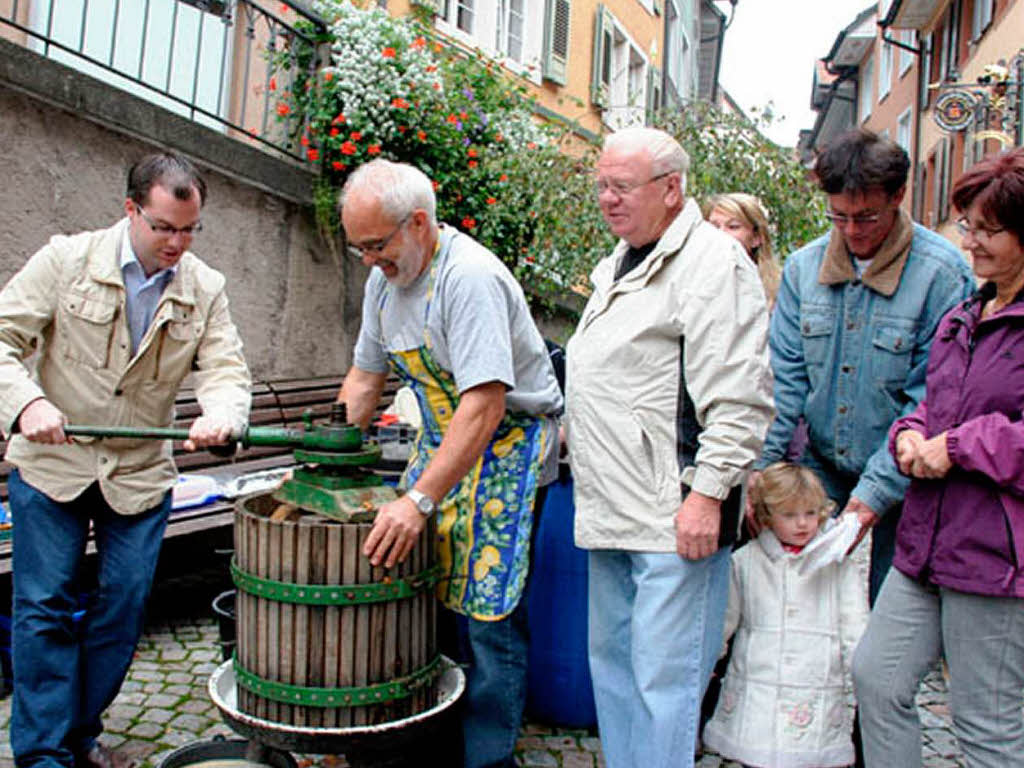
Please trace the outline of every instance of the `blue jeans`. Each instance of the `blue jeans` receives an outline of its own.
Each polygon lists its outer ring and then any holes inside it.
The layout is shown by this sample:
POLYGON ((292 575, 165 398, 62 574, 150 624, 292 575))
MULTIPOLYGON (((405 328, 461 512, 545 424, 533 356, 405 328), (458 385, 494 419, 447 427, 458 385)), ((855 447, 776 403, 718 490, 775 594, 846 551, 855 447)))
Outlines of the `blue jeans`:
MULTIPOLYGON (((466 674, 466 690, 462 702, 461 731, 463 746, 463 765, 467 768, 511 768, 515 765, 513 755, 521 726, 526 697, 528 642, 527 602, 524 596, 510 616, 497 621, 481 621, 440 608, 442 623, 447 620, 449 630, 454 629, 455 638, 441 636, 442 652, 449 654, 464 667, 466 674)), ((448 760, 453 766, 457 764, 457 756, 448 760)))
POLYGON ((74 766, 74 756, 89 750, 102 730, 101 716, 120 688, 143 628, 144 611, 171 505, 171 493, 155 508, 135 516, 120 516, 108 506, 95 483, 70 503, 56 502, 23 481, 15 470, 7 480, 13 521, 13 654, 14 684, 10 735, 17 768, 32 766, 74 766), (71 618, 82 590, 80 582, 90 522, 94 525, 98 565, 98 593, 78 627, 71 618))
POLYGON ((608 768, 676 768, 693 766, 701 700, 722 645, 725 609, 728 603, 730 548, 725 548, 699 561, 689 561, 673 553, 644 553, 614 550, 591 550, 589 558, 589 653, 602 747, 608 768))

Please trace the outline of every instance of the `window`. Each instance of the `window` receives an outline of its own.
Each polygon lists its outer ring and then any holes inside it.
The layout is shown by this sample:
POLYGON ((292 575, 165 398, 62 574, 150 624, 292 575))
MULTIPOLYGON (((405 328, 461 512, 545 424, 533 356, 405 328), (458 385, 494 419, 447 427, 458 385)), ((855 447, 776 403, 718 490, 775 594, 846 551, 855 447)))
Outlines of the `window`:
POLYGON ((462 31, 472 34, 474 30, 474 4, 475 0, 454 0, 455 8, 455 26, 462 31))
POLYGON ((523 62, 523 40, 524 0, 499 0, 496 50, 517 62, 523 62))
MULTIPOLYGON (((914 53, 902 47, 899 54, 899 69, 898 74, 900 78, 908 72, 912 65, 914 60, 914 53)), ((904 45, 910 47, 914 46, 914 30, 900 30, 899 34, 897 39, 904 45)))
POLYGON ((879 65, 878 80, 878 97, 880 101, 886 97, 891 89, 893 62, 893 46, 887 42, 882 41, 879 65))
POLYGON ((595 17, 595 40, 592 81, 592 100, 595 105, 603 108, 602 119, 609 127, 616 129, 630 125, 643 124, 645 118, 648 87, 647 76, 647 62, 639 47, 603 5, 598 5, 595 17))
POLYGON ((874 68, 872 60, 868 60, 862 67, 859 82, 859 119, 862 123, 870 116, 874 100, 874 68))
POLYGON ((931 98, 932 91, 928 87, 934 75, 932 71, 934 58, 932 49, 934 37, 930 32, 920 43, 921 51, 920 70, 923 76, 920 77, 920 91, 918 95, 920 108, 922 112, 929 107, 931 98))
POLYGON ((687 87, 687 73, 691 46, 684 19, 678 9, 677 0, 667 0, 665 8, 666 40, 665 53, 663 59, 672 95, 677 99, 683 99, 690 95, 690 91, 687 87))
POLYGON ((911 155, 911 131, 912 121, 911 108, 909 107, 898 117, 896 143, 906 151, 908 155, 911 155))
POLYGON ((959 35, 960 21, 961 0, 954 0, 947 12, 944 22, 941 39, 941 46, 938 75, 940 79, 952 81, 957 79, 957 71, 959 60, 960 33, 959 35))
POLYGON ((972 41, 978 40, 991 24, 993 13, 994 0, 975 0, 972 13, 971 36, 972 41))

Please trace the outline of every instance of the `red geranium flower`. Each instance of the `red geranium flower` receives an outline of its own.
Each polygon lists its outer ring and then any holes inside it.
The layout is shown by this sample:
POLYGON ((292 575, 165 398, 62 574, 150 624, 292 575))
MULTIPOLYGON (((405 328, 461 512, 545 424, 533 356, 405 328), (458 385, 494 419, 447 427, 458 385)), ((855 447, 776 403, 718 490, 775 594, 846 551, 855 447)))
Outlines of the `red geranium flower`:
POLYGON ((478 156, 478 151, 474 148, 469 148, 467 152, 468 156, 472 158, 474 158, 478 156))
POLYGON ((458 122, 458 118, 453 114, 449 114, 446 119, 448 123, 453 124, 454 124, 458 122))
POLYGON ((469 168, 473 168, 477 167, 478 163, 476 160, 471 160, 467 163, 469 168))
POLYGON ((317 148, 312 148, 307 151, 307 156, 310 161, 317 161, 319 158, 319 152, 317 148))
POLYGON ((340 134, 340 130, 336 127, 332 127, 329 133, 329 135, 332 137, 338 136, 340 134))
POLYGON ((350 139, 354 142, 358 142, 362 137, 361 132, 357 131, 353 131, 350 135, 350 139))
POLYGON ((288 104, 283 102, 278 102, 276 109, 277 113, 281 116, 287 116, 291 112, 291 108, 288 104))
POLYGON ((333 72, 327 71, 324 74, 324 78, 325 82, 331 82, 333 79, 333 72))
POLYGON ((276 82, 276 78, 275 77, 271 77, 268 86, 269 90, 274 91, 277 87, 276 82))
POLYGON ((379 144, 372 144, 367 147, 367 155, 375 155, 381 153, 381 148, 379 144))
POLYGON ((382 51, 382 57, 387 58, 396 58, 396 52, 395 48, 391 47, 385 47, 382 51))
POLYGON ((403 98, 399 97, 395 97, 391 103, 392 106, 398 108, 407 108, 410 104, 403 98))
POLYGON ((476 227, 476 222, 474 218, 468 216, 463 218, 461 223, 464 229, 472 230, 476 227))
POLYGON ((342 143, 340 148, 341 152, 346 155, 352 155, 358 153, 358 147, 350 141, 346 141, 342 143))
POLYGON ((347 121, 343 113, 339 113, 332 121, 332 124, 343 124, 347 121))
POLYGON ((507 174, 502 173, 499 177, 499 182, 507 182, 508 178, 507 174))
POLYGON ((333 161, 332 164, 333 169, 338 171, 343 170, 348 166, 344 163, 339 161, 333 161))
POLYGON ((412 42, 412 47, 417 49, 425 47, 426 43, 425 37, 419 36, 412 42))
POLYGON ((417 133, 417 138, 421 141, 425 141, 427 137, 425 131, 421 130, 420 129, 417 133))
POLYGON ((493 205, 497 203, 497 199, 493 197, 488 197, 485 202, 489 205, 493 205))
POLYGON ((300 140, 300 144, 303 146, 309 146, 309 139, 307 136, 303 135, 300 140))

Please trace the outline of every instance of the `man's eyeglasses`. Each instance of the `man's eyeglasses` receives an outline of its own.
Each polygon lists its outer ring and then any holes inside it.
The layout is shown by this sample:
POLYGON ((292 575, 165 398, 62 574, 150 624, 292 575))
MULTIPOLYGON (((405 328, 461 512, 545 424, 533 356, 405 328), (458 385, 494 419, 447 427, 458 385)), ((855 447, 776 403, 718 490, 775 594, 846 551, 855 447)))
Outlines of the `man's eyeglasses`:
POLYGON ((1002 227, 993 228, 982 226, 971 226, 966 216, 956 220, 955 225, 958 231, 962 235, 970 235, 976 239, 988 239, 1006 230, 1002 227))
POLYGON ((848 224, 861 225, 865 225, 877 223, 883 215, 879 212, 866 214, 858 214, 853 216, 849 216, 845 214, 837 214, 829 211, 824 214, 828 220, 834 224, 840 226, 844 226, 848 224))
POLYGON ((598 179, 594 182, 594 191, 598 197, 606 191, 611 191, 615 196, 620 198, 625 196, 637 189, 669 175, 675 171, 670 171, 651 177, 645 181, 633 183, 616 180, 598 179))
POLYGON ((378 241, 358 246, 349 244, 346 248, 349 255, 356 259, 361 260, 366 256, 374 257, 379 256, 408 221, 411 215, 411 213, 402 218, 392 232, 384 238, 378 241))
POLYGON ((177 228, 167 224, 154 221, 144 210, 141 206, 136 205, 135 208, 146 223, 154 233, 161 236, 170 237, 179 233, 187 237, 191 237, 202 230, 202 222, 198 221, 191 225, 186 227, 177 228))

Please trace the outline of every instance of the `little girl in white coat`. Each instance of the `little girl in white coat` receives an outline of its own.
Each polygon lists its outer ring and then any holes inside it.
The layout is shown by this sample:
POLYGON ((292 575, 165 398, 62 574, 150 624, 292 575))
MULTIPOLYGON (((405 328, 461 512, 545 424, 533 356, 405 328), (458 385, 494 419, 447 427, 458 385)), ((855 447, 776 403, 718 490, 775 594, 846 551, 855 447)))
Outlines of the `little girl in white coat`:
POLYGON ((853 704, 850 662, 868 618, 867 573, 869 547, 861 543, 850 557, 844 555, 858 527, 855 515, 844 515, 840 523, 829 518, 832 506, 814 472, 797 464, 777 463, 767 468, 749 490, 762 530, 758 537, 733 554, 725 639, 737 634, 717 707, 703 734, 704 744, 729 759, 760 768, 827 768, 851 765, 855 760, 852 739, 853 704))

